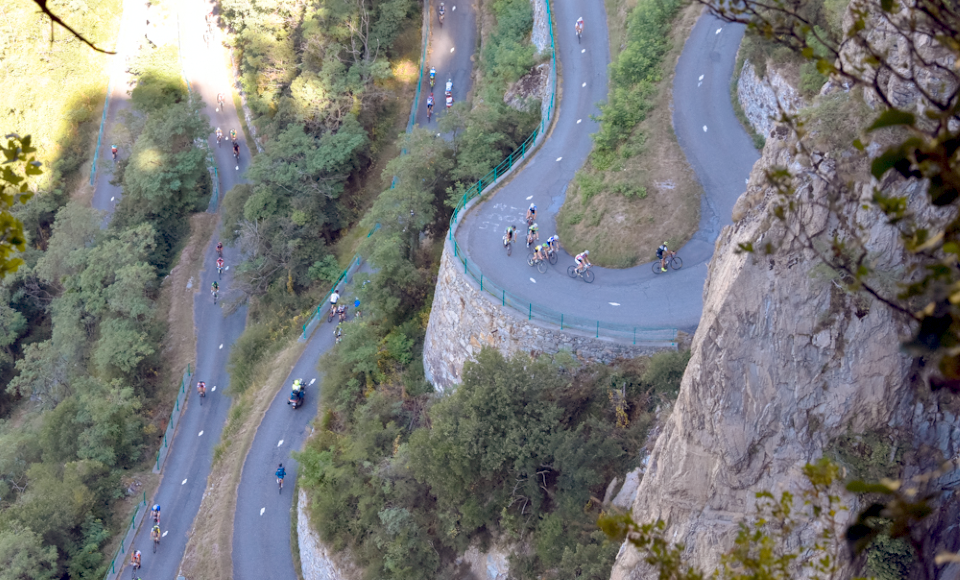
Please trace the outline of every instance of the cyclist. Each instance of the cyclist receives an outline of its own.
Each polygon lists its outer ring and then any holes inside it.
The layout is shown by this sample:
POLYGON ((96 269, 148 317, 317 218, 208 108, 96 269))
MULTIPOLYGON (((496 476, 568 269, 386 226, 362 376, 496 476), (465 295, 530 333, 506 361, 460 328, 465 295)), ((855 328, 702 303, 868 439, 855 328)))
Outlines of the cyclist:
POLYGON ((234 141, 233 144, 233 152, 238 161, 239 159, 239 154, 240 154, 238 142, 234 141))
POLYGON ((161 534, 160 525, 154 525, 151 531, 151 538, 155 544, 159 544, 161 534))
POLYGON ((552 235, 546 240, 546 244, 551 252, 557 252, 559 249, 559 237, 556 235, 552 235))
POLYGON ((438 16, 440 24, 442 24, 445 11, 444 3, 442 1, 439 5, 438 10, 438 16))
POLYGON ((225 100, 224 94, 222 92, 217 95, 218 110, 222 112, 223 108, 225 100))
POLYGON ((338 323, 338 324, 334 332, 335 337, 335 341, 338 345, 342 339, 342 325, 338 323))
POLYGON ((542 261, 547 261, 547 248, 548 248, 547 244, 538 244, 534 250, 534 255, 535 259, 542 261))
POLYGON ((205 382, 201 381, 197 383, 197 387, 198 393, 201 396, 205 396, 205 391, 206 387, 205 382))
POLYGON ((504 244, 509 243, 514 243, 516 240, 516 226, 511 225, 506 228, 504 238, 504 244))
POLYGON ((278 468, 275 473, 277 480, 278 484, 282 489, 282 484, 286 473, 282 463, 280 463, 278 468))
MULTIPOLYGON (((429 71, 429 79, 431 88, 433 88, 435 83, 436 73, 436 71, 435 67, 431 67, 429 71)), ((431 95, 432 97, 432 92, 431 95)))
POLYGON ((216 131, 216 135, 218 146, 222 142, 223 136, 222 130, 218 127, 217 127, 216 131))
POLYGON ((527 239, 527 247, 528 247, 539 239, 538 228, 538 223, 534 223, 529 226, 528 230, 527 239))
POLYGON ((230 137, 233 142, 236 142, 237 140, 237 133, 235 129, 231 129, 230 133, 230 137))
POLYGON ((218 257, 216 264, 217 262, 218 273, 221 273, 223 268, 224 268, 224 261, 222 257, 218 257))
POLYGON ((585 251, 575 256, 575 258, 577 265, 577 274, 582 273, 586 267, 588 267, 592 265, 587 257, 589 254, 589 250, 585 250, 585 251))
POLYGON ((525 218, 529 221, 534 220, 536 216, 537 208, 535 204, 531 203, 526 213, 525 218))
POLYGON ((428 97, 426 101, 426 105, 428 113, 428 120, 432 114, 434 105, 434 96, 432 92, 431 92, 428 97))
POLYGON ((213 281, 211 286, 211 290, 214 295, 218 292, 219 288, 219 285, 217 281, 213 281))
POLYGON ((141 569, 141 552, 138 550, 136 550, 132 553, 131 564, 135 569, 141 569))
POLYGON ((584 26, 584 21, 582 17, 580 17, 577 21, 575 27, 576 32, 579 37, 582 34, 584 26))
POLYGON ((337 313, 336 312, 337 303, 340 297, 339 293, 335 290, 330 296, 331 314, 337 313))
POLYGON ((160 515, 160 508, 159 504, 156 504, 152 507, 151 512, 151 517, 153 518, 154 522, 158 524, 159 523, 160 515))
POLYGON ((221 258, 223 254, 223 246, 222 242, 218 242, 216 249, 218 253, 218 254, 221 258))
POLYGON ((360 301, 358 297, 354 302, 355 314, 355 318, 361 318, 360 301))
POLYGON ((115 162, 117 160, 118 150, 117 146, 115 145, 111 145, 111 150, 112 158, 115 162))
POLYGON ((661 265, 661 271, 666 273, 666 259, 675 255, 677 252, 671 251, 667 248, 667 242, 665 241, 662 245, 657 248, 657 257, 660 261, 661 265))

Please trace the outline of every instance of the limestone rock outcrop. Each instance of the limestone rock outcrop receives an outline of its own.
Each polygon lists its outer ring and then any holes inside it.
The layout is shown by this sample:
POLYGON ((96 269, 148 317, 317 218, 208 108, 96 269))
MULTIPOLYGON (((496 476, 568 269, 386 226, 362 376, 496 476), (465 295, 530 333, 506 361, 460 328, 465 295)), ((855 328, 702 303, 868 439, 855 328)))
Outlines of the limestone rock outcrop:
MULTIPOLYGON (((656 443, 632 508, 633 517, 641 523, 662 519, 667 523, 666 538, 686 546, 688 562, 710 574, 733 541, 739 523, 753 514, 756 491, 797 491, 803 479, 801 468, 822 456, 826 447, 838 436, 870 432, 897 433, 909 467, 906 476, 930 465, 922 460, 956 455, 960 449, 956 404, 933 396, 918 398, 912 361, 901 352, 900 342, 909 329, 891 310, 868 298, 842 289, 809 250, 794 244, 770 255, 737 253, 738 244, 748 242, 759 248, 769 240, 777 244, 790 239, 784 225, 770 214, 776 195, 765 186, 764 170, 781 165, 801 173, 787 133, 774 131, 734 212, 740 219, 721 233, 705 284, 703 316, 692 342, 692 356, 682 382, 679 398, 656 443)), ((868 232, 870 254, 878 257, 877 267, 895 278, 905 270, 896 231, 860 204, 851 201, 845 215, 868 232)), ((613 580, 656 577, 630 545, 623 546, 612 573, 613 580)), ((810 228, 843 234, 837 221, 824 209, 810 206, 799 216, 810 228)), ((939 532, 942 545, 957 550, 956 506, 943 508, 939 532)), ((915 200, 925 192, 914 184, 901 183, 889 186, 915 200)), ((868 201, 871 184, 860 184, 855 194, 868 201)), ((806 192, 814 199, 822 193, 814 181, 806 192)), ((845 497, 854 506, 840 518, 855 517, 855 497, 845 497)), ((953 473, 943 483, 955 485, 960 475, 953 473)), ((797 530, 797 539, 810 530, 797 530)))
POLYGON ((781 110, 794 114, 806 105, 799 93, 781 74, 768 65, 766 75, 762 78, 757 74, 755 65, 748 58, 743 64, 737 84, 737 96, 742 110, 755 131, 769 139, 781 115, 781 110))

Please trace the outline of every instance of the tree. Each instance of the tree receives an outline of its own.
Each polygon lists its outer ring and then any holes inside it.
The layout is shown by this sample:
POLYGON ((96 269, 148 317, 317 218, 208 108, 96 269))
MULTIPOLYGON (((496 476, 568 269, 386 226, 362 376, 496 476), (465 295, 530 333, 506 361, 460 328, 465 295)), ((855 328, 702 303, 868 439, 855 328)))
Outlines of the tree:
POLYGON ((0 531, 0 580, 21 580, 28 578, 35 580, 53 580, 58 577, 57 552, 55 546, 44 546, 40 537, 28 528, 19 527, 11 530, 0 531))
POLYGON ((36 152, 36 148, 32 147, 30 136, 21 137, 16 134, 8 134, 6 145, 0 145, 4 158, 2 169, 0 169, 0 240, 0 279, 15 271, 24 263, 22 259, 14 256, 14 252, 23 252, 27 244, 23 229, 23 223, 12 215, 11 209, 18 204, 24 204, 34 195, 29 190, 31 178, 42 174, 39 161, 31 154, 36 152))

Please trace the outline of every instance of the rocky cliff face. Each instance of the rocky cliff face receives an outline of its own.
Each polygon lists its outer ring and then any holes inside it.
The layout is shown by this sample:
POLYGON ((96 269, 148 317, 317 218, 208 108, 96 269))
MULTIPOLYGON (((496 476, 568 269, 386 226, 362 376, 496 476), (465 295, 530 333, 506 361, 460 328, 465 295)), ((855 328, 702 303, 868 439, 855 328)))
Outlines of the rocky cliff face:
MULTIPOLYGON (((960 449, 960 430, 955 409, 931 396, 916 399, 911 360, 901 354, 900 339, 907 334, 905 324, 880 304, 841 289, 810 252, 791 245, 771 256, 737 253, 738 243, 762 244, 789 239, 783 224, 770 215, 775 194, 765 187, 763 170, 773 166, 788 166, 798 172, 803 169, 791 156, 791 141, 786 131, 774 130, 734 213, 740 219, 721 233, 704 290, 704 313, 692 343, 692 354, 675 408, 656 443, 632 508, 633 518, 644 523, 660 518, 668 523, 666 538, 687 546, 689 562, 709 573, 732 543, 739 523, 753 514, 755 492, 799 489, 804 464, 818 459, 838 436, 871 432, 895 434, 907 462, 917 465, 924 459, 955 457, 960 449)), ((854 202, 846 214, 870 233, 870 252, 881 260, 879 266, 896 276, 905 260, 898 247, 896 233, 854 202)), ((656 578, 630 546, 623 547, 611 578, 656 578)), ((942 545, 958 550, 957 507, 947 506, 939 523, 942 545)), ((800 216, 811 228, 845 234, 827 212, 810 208, 800 216)), ((903 184, 894 187, 915 198, 924 192, 903 184)), ((865 200, 870 199, 868 183, 857 188, 865 200)), ((806 191, 815 198, 822 193, 813 182, 806 191)), ((955 486, 960 475, 955 473, 942 483, 955 486)), ((841 517, 853 517, 857 506, 841 517)))
POLYGON ((742 110, 756 132, 766 138, 770 138, 773 129, 781 115, 781 110, 793 114, 806 105, 799 93, 783 76, 769 65, 766 67, 767 73, 764 78, 759 77, 753 64, 749 59, 744 62, 737 84, 737 96, 742 110))

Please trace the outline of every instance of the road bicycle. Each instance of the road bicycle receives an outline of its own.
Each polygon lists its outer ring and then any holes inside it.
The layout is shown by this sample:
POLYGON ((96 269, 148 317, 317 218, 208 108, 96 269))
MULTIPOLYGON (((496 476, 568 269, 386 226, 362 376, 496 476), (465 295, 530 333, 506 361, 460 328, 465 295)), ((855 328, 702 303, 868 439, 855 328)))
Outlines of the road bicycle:
POLYGON ((203 401, 205 398, 205 387, 199 384, 198 384, 197 388, 200 400, 200 405, 202 406, 203 405, 203 401))
MULTIPOLYGON (((683 263, 681 258, 675 254, 665 259, 665 264, 668 269, 678 270, 682 267, 683 263)), ((666 273, 661 268, 661 260, 658 259, 652 263, 652 269, 653 273, 657 274, 666 273)))
POLYGON ((535 266, 540 273, 545 273, 547 269, 547 263, 546 261, 535 256, 532 252, 527 255, 527 261, 528 265, 532 267, 535 266))
POLYGON ((218 290, 213 290, 212 292, 214 305, 216 305, 217 304, 218 296, 219 293, 218 290))
POLYGON ((216 138, 217 136, 217 142, 219 148, 223 139, 223 137, 222 133, 217 133, 216 138))
POLYGON ((582 26, 578 25, 575 26, 576 31, 576 35, 578 39, 578 44, 580 43, 582 35, 583 30, 582 26))
POLYGON ((221 279, 222 281, 222 276, 223 266, 218 266, 218 279, 221 279))
POLYGON ((278 484, 278 494, 281 493, 282 493, 283 481, 283 477, 279 477, 277 478, 278 484))
POLYGON ((427 113, 428 123, 430 122, 432 115, 433 110, 433 106, 431 105, 429 106, 427 106, 427 113))
POLYGON ((585 267, 582 271, 578 271, 577 267, 574 265, 569 265, 567 271, 568 275, 572 278, 575 278, 579 277, 588 283, 592 283, 594 281, 595 277, 589 266, 585 267))
POLYGON ((328 313, 327 322, 332 322, 334 318, 337 314, 337 306, 334 304, 332 304, 330 309, 328 313))
POLYGON ((160 533, 156 531, 152 531, 151 533, 151 537, 153 541, 153 553, 156 553, 160 540, 160 533))
POLYGON ((506 250, 508 256, 510 256, 512 252, 512 244, 513 242, 511 234, 504 234, 503 239, 503 245, 506 250))
POLYGON ((240 154, 238 146, 234 149, 234 154, 236 161, 236 168, 238 171, 239 167, 240 154))
POLYGON ((550 264, 555 265, 558 261, 559 256, 558 251, 553 249, 552 247, 547 244, 547 258, 550 264))

